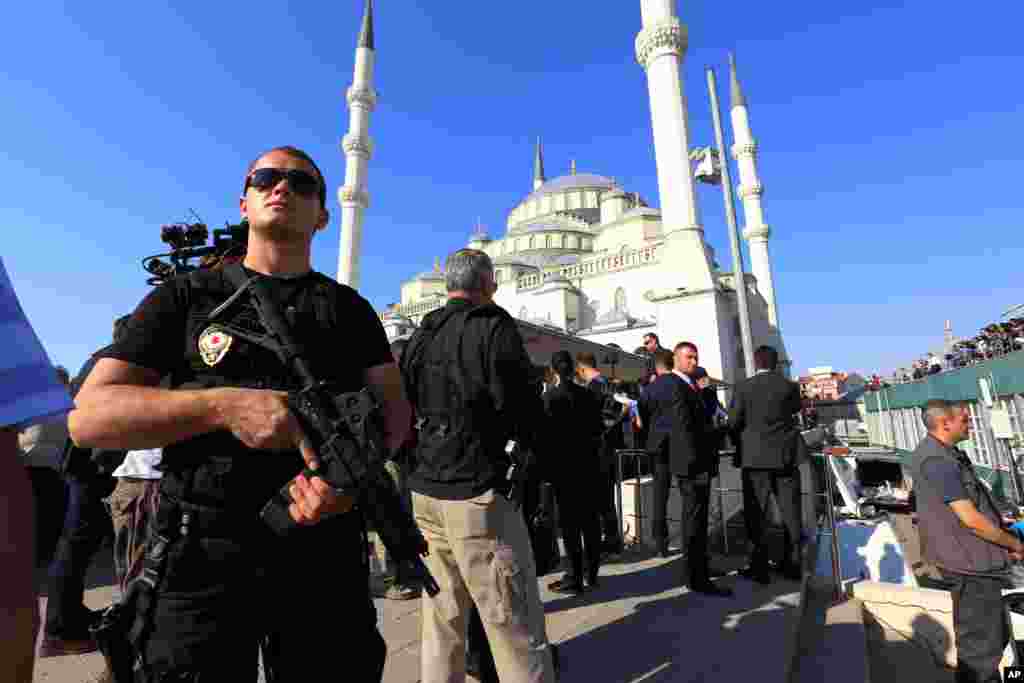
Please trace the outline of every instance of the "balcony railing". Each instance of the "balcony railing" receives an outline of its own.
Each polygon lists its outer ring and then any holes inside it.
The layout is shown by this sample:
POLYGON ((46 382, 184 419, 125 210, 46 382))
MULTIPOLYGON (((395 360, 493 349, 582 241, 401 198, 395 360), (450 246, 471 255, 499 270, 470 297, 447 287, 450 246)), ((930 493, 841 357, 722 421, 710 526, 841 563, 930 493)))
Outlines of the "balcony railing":
POLYGON ((536 288, 542 285, 545 281, 553 276, 559 276, 570 280, 583 279, 598 276, 642 266, 652 265, 658 263, 662 244, 657 244, 613 255, 603 255, 560 268, 552 273, 541 274, 535 273, 522 276, 517 280, 517 290, 522 291, 536 288))

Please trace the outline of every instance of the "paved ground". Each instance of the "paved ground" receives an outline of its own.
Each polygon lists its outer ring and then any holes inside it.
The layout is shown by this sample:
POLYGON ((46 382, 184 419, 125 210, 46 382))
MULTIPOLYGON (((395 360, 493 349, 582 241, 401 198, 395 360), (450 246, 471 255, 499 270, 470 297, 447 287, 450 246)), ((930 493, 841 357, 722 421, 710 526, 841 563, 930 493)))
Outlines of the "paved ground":
MULTIPOLYGON (((678 557, 663 559, 628 552, 620 561, 603 566, 600 589, 573 599, 548 592, 545 585, 559 574, 545 576, 541 581, 550 640, 561 644, 564 683, 579 681, 700 683, 716 681, 781 682, 800 585, 780 580, 766 587, 728 575, 718 581, 735 589, 734 599, 711 598, 680 589, 678 578, 682 564, 678 557)), ((387 683, 413 683, 419 679, 419 601, 397 602, 377 600, 381 628, 390 649, 384 678, 387 683)), ((98 655, 39 660, 35 680, 51 683, 91 683, 100 679, 104 667, 98 655)), ((91 576, 87 602, 92 608, 105 605, 113 594, 101 567, 91 576)), ((741 558, 716 558, 718 567, 735 570, 742 562, 741 558)))

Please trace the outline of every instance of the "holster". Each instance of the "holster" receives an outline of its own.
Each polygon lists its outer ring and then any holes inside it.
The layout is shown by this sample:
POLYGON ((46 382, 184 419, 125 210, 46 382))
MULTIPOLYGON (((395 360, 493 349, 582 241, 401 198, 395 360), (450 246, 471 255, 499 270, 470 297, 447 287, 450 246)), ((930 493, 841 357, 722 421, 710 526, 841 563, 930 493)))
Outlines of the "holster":
POLYGON ((112 683, 145 683, 147 679, 142 654, 146 639, 151 630, 158 589, 165 570, 170 539, 162 534, 154 532, 147 543, 143 572, 130 583, 128 589, 121 599, 106 609, 98 623, 89 629, 96 641, 110 671, 112 683))
POLYGON ((124 602, 118 602, 107 608, 98 623, 90 627, 90 631, 93 636, 106 663, 112 683, 135 683, 142 677, 136 678, 136 670, 139 669, 140 657, 130 641, 129 634, 136 612, 124 602))

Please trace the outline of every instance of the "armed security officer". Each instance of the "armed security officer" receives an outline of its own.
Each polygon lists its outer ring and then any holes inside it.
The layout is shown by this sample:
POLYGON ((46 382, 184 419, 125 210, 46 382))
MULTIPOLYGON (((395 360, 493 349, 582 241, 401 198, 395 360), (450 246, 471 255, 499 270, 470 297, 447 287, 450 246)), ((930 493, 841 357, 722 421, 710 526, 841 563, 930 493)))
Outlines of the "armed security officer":
POLYGON ((523 516, 507 497, 506 474, 511 463, 505 447, 511 439, 521 443, 524 452, 534 452, 544 419, 540 393, 533 381, 534 371, 513 318, 492 301, 497 288, 491 259, 481 251, 467 249, 451 254, 446 263, 447 306, 426 316, 402 356, 402 374, 417 415, 418 437, 414 469, 409 478, 415 518, 431 549, 424 561, 442 589, 435 598, 423 593, 421 674, 423 683, 447 683, 464 679, 467 616, 473 603, 479 610, 500 680, 521 683, 553 683, 554 671, 529 537, 523 516))
MULTIPOLYGON (((81 446, 133 449, 164 447, 159 511, 151 531, 171 540, 163 563, 147 558, 161 578, 141 651, 148 681, 204 681, 255 680, 259 642, 268 680, 317 680, 329 669, 346 681, 380 681, 386 649, 369 595, 363 520, 350 498, 335 491, 320 478, 297 475, 305 463, 315 470, 316 458, 288 405, 285 390, 296 389, 276 353, 210 325, 207 316, 236 290, 222 270, 203 270, 161 285, 143 300, 131 319, 126 339, 110 347, 88 378, 70 418, 71 437, 81 446), (289 515, 301 526, 291 534, 276 537, 258 516, 263 505, 291 479, 289 515), (170 390, 155 387, 166 374, 173 378, 170 390)), ((370 305, 354 291, 310 269, 311 238, 328 223, 323 175, 309 156, 296 148, 280 147, 259 156, 248 169, 239 206, 250 227, 244 274, 260 277, 279 304, 318 377, 348 392, 368 386, 381 403, 387 446, 397 448, 410 424, 410 413, 382 326, 370 305)), ((246 294, 230 323, 259 335, 263 330, 246 294)))
POLYGON ((914 452, 911 460, 923 557, 938 567, 946 580, 952 583, 954 633, 957 651, 956 682, 998 683, 1000 679, 997 667, 1009 638, 1000 591, 1008 577, 1009 561, 1024 558, 1024 544, 1002 528, 1001 516, 986 487, 979 479, 968 457, 954 446, 969 437, 970 418, 966 405, 931 399, 926 405, 923 416, 928 434, 914 452))

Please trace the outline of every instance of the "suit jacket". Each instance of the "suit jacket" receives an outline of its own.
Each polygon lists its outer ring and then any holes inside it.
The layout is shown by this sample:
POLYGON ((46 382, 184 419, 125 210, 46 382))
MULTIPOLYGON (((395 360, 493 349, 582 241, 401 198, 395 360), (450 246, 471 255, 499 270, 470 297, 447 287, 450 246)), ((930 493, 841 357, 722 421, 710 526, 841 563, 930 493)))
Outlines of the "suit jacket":
POLYGON ((576 475, 592 474, 600 469, 599 454, 604 426, 602 419, 602 403, 595 393, 571 382, 564 381, 549 390, 542 396, 547 417, 544 460, 546 473, 555 481, 576 475))
POLYGON ((641 420, 650 425, 646 445, 648 451, 666 458, 674 475, 693 476, 713 471, 715 463, 710 437, 710 427, 705 406, 698 391, 692 388, 681 378, 673 373, 666 373, 648 385, 642 395, 640 404, 641 420))
POLYGON ((773 371, 756 375, 743 381, 736 386, 730 405, 729 420, 730 427, 737 436, 737 441, 741 454, 741 465, 745 467, 774 469, 786 469, 798 464, 806 447, 799 430, 795 416, 801 409, 799 385, 773 371))

